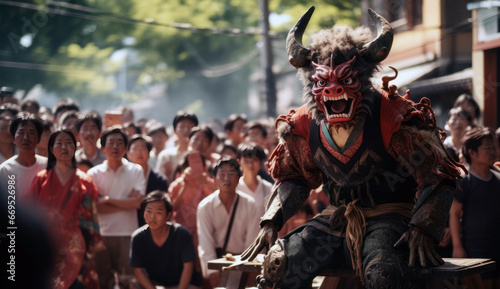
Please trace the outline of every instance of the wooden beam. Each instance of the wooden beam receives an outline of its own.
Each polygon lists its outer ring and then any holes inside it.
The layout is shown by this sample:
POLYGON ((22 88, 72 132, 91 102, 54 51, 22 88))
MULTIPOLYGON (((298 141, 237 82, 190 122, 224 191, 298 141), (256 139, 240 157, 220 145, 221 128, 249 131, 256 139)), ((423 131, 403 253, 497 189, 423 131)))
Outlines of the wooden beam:
POLYGON ((499 86, 498 82, 497 57, 498 57, 497 52, 499 50, 485 50, 483 56, 484 54, 484 78, 483 82, 484 96, 484 101, 483 105, 484 109, 483 116, 483 120, 484 126, 488 127, 495 130, 498 126, 497 121, 497 116, 498 112, 497 110, 498 98, 497 100, 499 86))

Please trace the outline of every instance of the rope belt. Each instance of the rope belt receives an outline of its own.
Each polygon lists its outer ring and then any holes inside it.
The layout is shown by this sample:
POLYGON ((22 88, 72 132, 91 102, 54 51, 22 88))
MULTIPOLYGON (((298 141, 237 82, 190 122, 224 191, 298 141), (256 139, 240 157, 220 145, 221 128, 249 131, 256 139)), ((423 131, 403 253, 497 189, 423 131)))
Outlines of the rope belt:
MULTIPOLYGON (((408 218, 411 219, 412 216, 413 204, 409 203, 390 203, 378 205, 373 208, 369 208, 361 207, 357 204, 360 199, 356 199, 348 204, 345 209, 344 218, 345 216, 347 222, 346 229, 346 242, 350 253, 352 264, 357 276, 359 276, 363 284, 364 282, 362 275, 362 250, 366 229, 366 218, 370 218, 386 214, 399 214, 408 218)), ((322 212, 321 215, 333 214, 338 209, 333 206, 330 206, 322 212)))

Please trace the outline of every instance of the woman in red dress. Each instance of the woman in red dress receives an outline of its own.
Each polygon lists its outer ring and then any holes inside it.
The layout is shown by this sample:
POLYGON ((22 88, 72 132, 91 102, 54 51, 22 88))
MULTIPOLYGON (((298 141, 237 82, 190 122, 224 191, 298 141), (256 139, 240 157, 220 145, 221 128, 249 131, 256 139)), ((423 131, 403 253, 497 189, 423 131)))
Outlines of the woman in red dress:
POLYGON ((97 275, 93 269, 90 253, 100 246, 100 238, 96 207, 97 191, 90 177, 76 168, 75 152, 76 148, 76 141, 74 135, 69 130, 61 130, 52 134, 48 143, 48 159, 47 168, 39 172, 33 181, 27 198, 33 199, 42 210, 49 223, 54 245, 56 252, 52 278, 52 288, 61 289, 69 288, 72 284, 77 282, 83 284, 87 288, 98 288, 97 275))

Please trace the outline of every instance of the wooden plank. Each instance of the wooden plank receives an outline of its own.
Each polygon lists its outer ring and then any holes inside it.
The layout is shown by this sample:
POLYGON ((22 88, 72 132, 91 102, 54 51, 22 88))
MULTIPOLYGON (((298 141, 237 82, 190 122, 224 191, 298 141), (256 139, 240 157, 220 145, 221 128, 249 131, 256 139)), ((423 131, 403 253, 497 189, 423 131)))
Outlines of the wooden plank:
POLYGON ((495 262, 490 259, 482 259, 462 258, 464 259, 456 258, 444 258, 445 264, 431 269, 432 271, 433 278, 450 279, 455 277, 459 278, 475 274, 489 271, 494 270, 496 266, 495 262))
MULTIPOLYGON (((445 264, 437 267, 422 268, 420 274, 422 278, 431 278, 435 280, 442 280, 447 279, 460 278, 471 275, 486 272, 495 269, 495 262, 489 259, 457 258, 444 258, 445 264)), ((260 254, 253 262, 241 262, 240 256, 234 256, 237 261, 230 261, 223 258, 211 261, 208 262, 208 268, 218 270, 242 272, 260 272, 264 255, 260 254)), ((319 276, 336 277, 351 277, 355 275, 353 270, 351 268, 343 267, 335 270, 326 270, 320 273, 319 276)))
POLYGON ((466 267, 484 263, 491 261, 491 259, 470 258, 444 258, 445 264, 444 264, 435 268, 441 270, 446 270, 450 269, 451 270, 455 269, 459 267, 466 267))
POLYGON ((251 262, 247 262, 234 266, 242 261, 240 256, 234 256, 236 260, 234 261, 230 261, 223 258, 218 259, 214 260, 208 262, 208 269, 221 270, 241 271, 246 272, 260 272, 262 263, 265 255, 260 254, 251 262), (228 268, 233 265, 234 267, 228 268))

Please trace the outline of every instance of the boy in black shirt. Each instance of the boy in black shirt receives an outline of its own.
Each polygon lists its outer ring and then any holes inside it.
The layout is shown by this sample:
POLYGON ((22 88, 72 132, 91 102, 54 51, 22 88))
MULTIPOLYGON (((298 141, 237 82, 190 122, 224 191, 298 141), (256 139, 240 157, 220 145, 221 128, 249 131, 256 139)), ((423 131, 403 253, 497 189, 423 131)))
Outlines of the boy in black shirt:
MULTIPOLYGON (((500 261, 500 251, 498 245, 500 241, 500 232, 497 227, 500 220, 500 177, 500 173, 491 169, 496 159, 496 152, 493 133, 484 127, 476 127, 465 133, 463 142, 462 153, 470 165, 469 174, 460 183, 461 190, 457 190, 457 194, 450 211, 450 229, 452 238, 454 258, 490 258, 498 262, 500 261)), ((486 288, 500 288, 500 270, 498 266, 496 270, 480 275, 486 288)))
POLYGON ((144 199, 141 205, 141 209, 144 210, 144 217, 146 224, 138 229, 132 234, 131 245, 130 264, 134 270, 134 274, 141 285, 147 289, 154 289, 156 284, 169 288, 190 289, 199 288, 201 285, 201 277, 194 269, 194 264, 196 257, 196 253, 190 232, 184 227, 178 224, 167 222, 172 214, 172 204, 166 192, 158 191, 153 191, 144 199))

